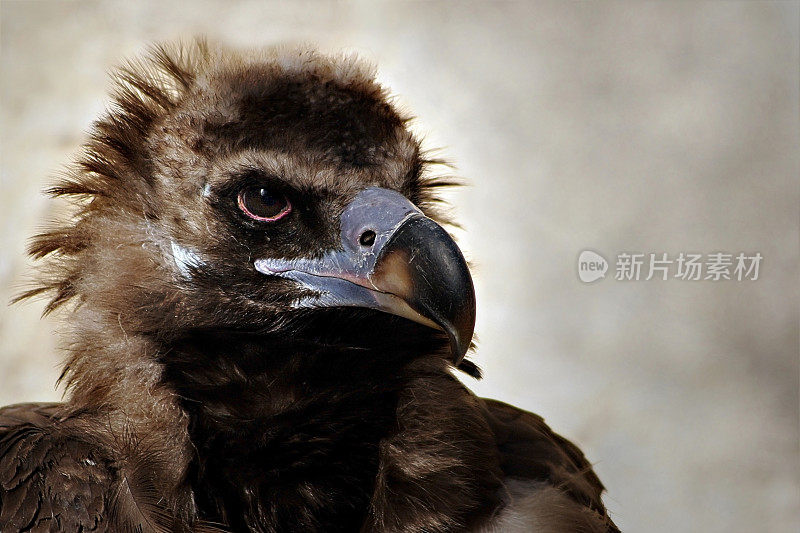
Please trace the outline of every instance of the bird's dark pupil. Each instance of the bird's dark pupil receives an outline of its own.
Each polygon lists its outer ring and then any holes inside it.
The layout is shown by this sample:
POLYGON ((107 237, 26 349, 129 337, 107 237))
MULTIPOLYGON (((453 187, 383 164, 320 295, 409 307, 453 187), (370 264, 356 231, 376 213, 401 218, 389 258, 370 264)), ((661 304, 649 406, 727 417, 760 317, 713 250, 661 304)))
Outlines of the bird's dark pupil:
POLYGON ((278 215, 283 210, 283 203, 279 196, 274 195, 268 190, 264 188, 258 189, 255 188, 248 190, 245 196, 245 204, 248 210, 257 216, 267 218, 278 215))

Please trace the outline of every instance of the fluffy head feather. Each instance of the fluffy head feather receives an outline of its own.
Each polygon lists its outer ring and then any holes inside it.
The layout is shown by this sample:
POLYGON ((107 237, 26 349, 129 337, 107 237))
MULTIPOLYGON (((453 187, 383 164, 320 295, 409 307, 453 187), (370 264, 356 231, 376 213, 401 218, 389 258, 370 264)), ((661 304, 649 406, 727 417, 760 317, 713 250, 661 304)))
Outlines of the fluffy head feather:
POLYGON ((319 251, 333 244, 334 232, 314 232, 308 228, 335 227, 335 212, 354 190, 374 185, 398 190, 439 221, 447 222, 436 208, 435 187, 454 184, 453 180, 429 176, 428 167, 439 162, 425 157, 406 125, 409 119, 389 103, 388 92, 374 80, 374 68, 352 56, 325 56, 309 48, 279 48, 248 54, 212 47, 202 40, 187 46, 156 46, 144 61, 129 63, 115 71, 113 102, 108 113, 94 124, 89 142, 70 173, 49 190, 52 195, 74 198, 74 214, 33 239, 29 254, 43 260, 39 285, 20 297, 49 294, 47 313, 72 300, 80 307, 73 324, 119 327, 126 335, 143 333, 162 336, 204 326, 266 326, 298 296, 279 283, 267 283, 245 264, 256 248, 267 246, 281 256, 319 251), (278 175, 291 181, 296 190, 325 202, 326 208, 309 207, 296 231, 254 237, 232 225, 226 203, 233 183, 252 172, 278 175))

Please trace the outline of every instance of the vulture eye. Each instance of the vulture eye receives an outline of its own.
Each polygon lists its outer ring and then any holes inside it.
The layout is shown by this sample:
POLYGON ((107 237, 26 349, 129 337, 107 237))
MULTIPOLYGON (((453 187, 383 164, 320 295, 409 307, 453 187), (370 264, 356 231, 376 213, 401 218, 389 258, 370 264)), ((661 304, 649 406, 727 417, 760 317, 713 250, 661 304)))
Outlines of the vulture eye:
POLYGON ((266 222, 274 222, 284 217, 290 213, 292 208, 290 203, 284 195, 280 194, 274 194, 265 188, 256 186, 244 188, 240 191, 238 197, 238 205, 244 214, 257 221, 266 222))

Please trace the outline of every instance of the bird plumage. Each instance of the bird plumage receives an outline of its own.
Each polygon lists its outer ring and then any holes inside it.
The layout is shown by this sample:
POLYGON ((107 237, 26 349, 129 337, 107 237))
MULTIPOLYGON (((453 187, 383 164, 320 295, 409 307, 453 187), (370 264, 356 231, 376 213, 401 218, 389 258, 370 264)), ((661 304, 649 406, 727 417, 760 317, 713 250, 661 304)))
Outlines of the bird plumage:
POLYGON ((147 59, 118 69, 112 109, 96 123, 79 162, 50 192, 74 200, 74 215, 35 237, 29 253, 45 261, 38 284, 22 297, 49 294, 48 312, 63 306, 71 327, 63 376, 70 395, 64 404, 23 404, 0 409, 0 530, 193 531, 616 531, 600 499, 603 487, 579 449, 550 430, 539 417, 504 404, 476 397, 451 374, 452 364, 475 375, 475 365, 461 358, 471 336, 475 302, 447 290, 451 278, 431 281, 419 269, 440 267, 472 291, 464 260, 435 222, 446 223, 435 190, 453 182, 430 173, 436 161, 427 158, 371 68, 352 57, 328 57, 307 48, 279 48, 246 54, 197 42, 186 47, 156 47, 147 59), (255 193, 265 216, 253 216, 246 207, 255 193), (388 205, 399 214, 387 219, 375 205, 388 205), (430 249, 414 240, 435 240, 445 248, 430 249), (363 239, 350 250, 351 229, 363 239), (376 213, 380 221, 361 234, 376 213))

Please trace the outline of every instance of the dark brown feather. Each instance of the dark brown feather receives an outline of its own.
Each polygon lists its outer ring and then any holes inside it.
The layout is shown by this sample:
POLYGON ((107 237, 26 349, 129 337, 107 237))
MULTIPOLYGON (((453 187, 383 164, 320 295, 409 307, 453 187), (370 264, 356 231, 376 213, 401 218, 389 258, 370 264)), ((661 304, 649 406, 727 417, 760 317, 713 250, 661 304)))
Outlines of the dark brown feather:
POLYGON ((491 427, 500 456, 500 466, 504 475, 509 478, 530 480, 543 483, 557 489, 581 505, 597 513, 607 525, 607 532, 619 531, 608 516, 601 499, 604 487, 580 449, 569 441, 552 431, 540 416, 496 400, 484 399, 487 421, 491 427))
POLYGON ((156 533, 179 531, 224 531, 211 524, 194 520, 176 521, 175 512, 153 478, 154 472, 171 467, 152 454, 139 453, 136 458, 122 458, 107 431, 85 418, 86 414, 70 413, 63 404, 17 404, 0 409, 0 531, 94 531, 156 533))

